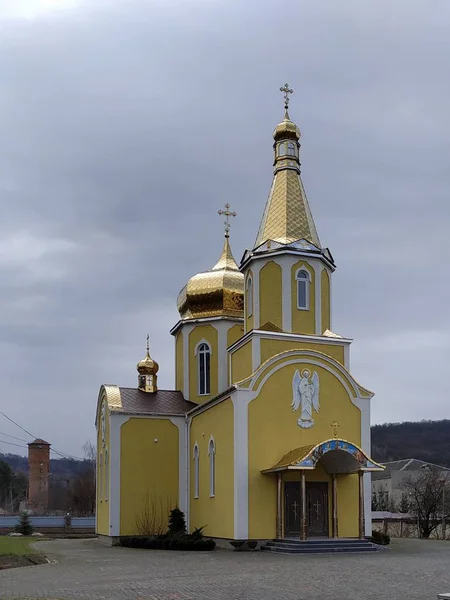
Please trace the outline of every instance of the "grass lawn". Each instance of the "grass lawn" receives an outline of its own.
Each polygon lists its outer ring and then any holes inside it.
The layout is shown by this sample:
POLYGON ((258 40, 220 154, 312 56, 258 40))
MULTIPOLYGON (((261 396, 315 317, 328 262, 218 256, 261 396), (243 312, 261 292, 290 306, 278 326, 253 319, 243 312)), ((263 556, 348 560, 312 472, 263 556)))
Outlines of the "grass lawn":
POLYGON ((6 536, 0 536, 0 556, 26 556, 32 554, 39 554, 39 551, 30 547, 30 544, 38 541, 37 537, 18 537, 18 538, 6 536))

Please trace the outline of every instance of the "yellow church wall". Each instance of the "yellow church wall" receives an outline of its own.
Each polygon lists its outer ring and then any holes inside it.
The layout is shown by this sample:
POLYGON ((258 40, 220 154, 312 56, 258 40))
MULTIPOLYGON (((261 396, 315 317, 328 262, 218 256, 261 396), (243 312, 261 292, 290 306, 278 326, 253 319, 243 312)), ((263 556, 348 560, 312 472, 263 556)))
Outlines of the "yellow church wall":
POLYGON ((195 402, 202 403, 218 394, 218 331, 211 325, 207 324, 205 325, 198 325, 190 332, 189 337, 189 400, 195 402), (205 340, 211 347, 210 368, 210 394, 206 395, 199 395, 198 372, 198 357, 194 355, 196 347, 201 340, 205 340))
POLYGON ((330 308, 330 280, 329 275, 326 269, 322 269, 321 276, 321 315, 322 331, 321 333, 330 328, 331 319, 330 308))
POLYGON ((253 297, 253 305, 251 311, 250 316, 247 311, 247 289, 248 289, 247 285, 249 277, 252 277, 253 289, 254 291, 254 278, 253 273, 250 269, 246 275, 244 296, 245 318, 245 333, 253 329, 253 323, 254 301, 254 294, 253 297))
POLYGON ((249 538, 274 538, 275 517, 274 512, 274 503, 276 499, 274 476, 261 474, 261 470, 269 468, 277 462, 288 452, 298 447, 319 443, 333 437, 333 429, 331 423, 335 420, 339 423, 338 436, 360 445, 361 434, 360 427, 360 411, 352 402, 341 382, 324 367, 317 365, 312 366, 304 361, 297 363, 283 366, 270 376, 263 386, 257 398, 249 404, 249 424, 248 428, 249 444, 249 538), (314 415, 315 425, 309 429, 301 429, 297 423, 299 412, 293 412, 291 405, 293 377, 296 369, 301 372, 304 367, 318 372, 320 383, 320 412, 314 415))
POLYGON ((266 339, 261 338, 261 363, 278 354, 286 350, 301 348, 302 349, 319 351, 333 358, 341 364, 344 365, 344 347, 333 344, 321 344, 308 342, 304 342, 301 340, 288 340, 266 339))
POLYGON ((263 327, 268 321, 282 329, 282 270, 280 266, 271 260, 261 269, 259 277, 260 293, 259 291, 260 301, 260 326, 263 327))
POLYGON ((183 380, 184 376, 183 361, 183 334, 180 330, 176 336, 176 388, 178 390, 183 390, 183 380))
POLYGON ((305 261, 301 260, 294 264, 291 269, 291 286, 292 308, 292 333, 315 334, 316 332, 315 315, 315 270, 305 261), (297 291, 296 272, 303 267, 310 275, 309 294, 309 310, 302 310, 297 308, 297 291))
POLYGON ((169 511, 178 504, 179 492, 179 429, 168 419, 132 418, 121 426, 120 493, 120 535, 139 534, 138 521, 144 519, 146 511, 156 531, 167 529, 169 511))
POLYGON ((105 445, 103 448, 101 426, 101 406, 97 419, 97 465, 96 498, 96 533, 100 535, 109 535, 110 531, 109 524, 109 490, 105 495, 104 491, 107 484, 109 486, 110 477, 106 472, 104 461, 105 449, 108 449, 108 454, 110 457, 110 412, 105 398, 104 400, 106 408, 105 415, 105 445))
POLYGON ((231 378, 230 385, 244 379, 252 374, 252 341, 251 339, 231 354, 231 378))
POLYGON ((358 474, 340 475, 337 476, 337 501, 338 523, 338 533, 339 537, 358 537, 359 533, 359 489, 358 474))
POLYGON ((221 538, 233 538, 234 529, 234 414, 232 401, 227 399, 208 410, 194 417, 191 423, 190 438, 190 529, 206 525, 205 534, 209 536, 221 538), (215 443, 215 496, 210 498, 210 459, 208 452, 211 435, 215 443), (195 499, 195 477, 193 456, 195 443, 199 446, 199 497, 195 499))
POLYGON ((227 333, 227 347, 229 347, 239 340, 243 335, 244 333, 244 329, 243 325, 239 324, 236 324, 229 329, 227 333))

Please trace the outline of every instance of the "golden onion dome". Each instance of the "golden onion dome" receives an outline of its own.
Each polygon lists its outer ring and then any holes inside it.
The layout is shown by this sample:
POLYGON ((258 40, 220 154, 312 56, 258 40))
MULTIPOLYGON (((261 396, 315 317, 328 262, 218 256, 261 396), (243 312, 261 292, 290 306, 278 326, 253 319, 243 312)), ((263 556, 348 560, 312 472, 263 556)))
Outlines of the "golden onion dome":
POLYGON ((147 348, 146 355, 137 365, 137 371, 142 375, 156 375, 159 369, 158 363, 152 359, 149 353, 149 348, 147 348))
POLYGON ((177 307, 182 319, 187 319, 218 316, 244 317, 244 276, 239 270, 231 251, 228 236, 226 235, 223 249, 219 260, 211 270, 197 274, 190 278, 187 284, 178 295, 177 307))
POLYGON ((299 140, 301 136, 300 130, 296 124, 292 121, 290 119, 287 108, 285 111, 285 116, 283 120, 276 127, 273 132, 273 136, 276 141, 283 138, 293 138, 299 140))

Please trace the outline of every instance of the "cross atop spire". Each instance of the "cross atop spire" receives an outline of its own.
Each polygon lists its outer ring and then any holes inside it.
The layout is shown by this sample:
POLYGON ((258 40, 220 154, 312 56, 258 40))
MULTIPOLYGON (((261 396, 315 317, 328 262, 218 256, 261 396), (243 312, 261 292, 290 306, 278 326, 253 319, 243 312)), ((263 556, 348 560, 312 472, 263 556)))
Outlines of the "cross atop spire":
POLYGON ((147 347, 146 345, 147 354, 149 354, 149 337, 150 337, 148 333, 147 334, 147 347))
POLYGON ((288 83, 287 84, 286 82, 284 86, 280 87, 280 91, 284 93, 284 100, 285 102, 284 107, 286 111, 288 110, 289 102, 290 101, 289 94, 295 93, 294 92, 291 88, 290 90, 288 83))
POLYGON ((225 219, 224 223, 225 227, 225 238, 229 237, 230 226, 229 217, 233 217, 237 216, 237 213, 229 210, 230 206, 227 202, 225 205, 225 210, 219 210, 218 213, 220 215, 225 215, 225 219))

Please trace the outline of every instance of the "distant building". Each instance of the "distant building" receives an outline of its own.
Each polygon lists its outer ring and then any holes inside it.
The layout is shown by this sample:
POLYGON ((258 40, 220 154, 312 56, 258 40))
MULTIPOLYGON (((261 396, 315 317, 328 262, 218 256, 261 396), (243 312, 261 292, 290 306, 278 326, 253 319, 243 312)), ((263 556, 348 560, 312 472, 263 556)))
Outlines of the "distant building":
POLYGON ((379 510, 387 510, 394 507, 398 508, 404 492, 403 486, 406 480, 413 476, 423 473, 423 469, 430 468, 439 470, 443 472, 443 476, 448 476, 450 473, 450 469, 445 467, 417 459, 412 458, 382 463, 385 467, 384 471, 372 473, 372 497, 378 507, 385 507, 379 510))
POLYGON ((28 445, 29 480, 28 495, 28 507, 34 514, 43 514, 47 512, 49 504, 49 486, 50 444, 42 439, 36 439, 28 445))

